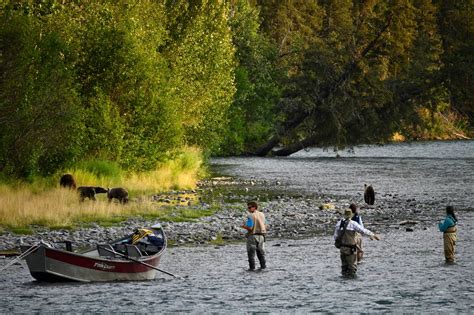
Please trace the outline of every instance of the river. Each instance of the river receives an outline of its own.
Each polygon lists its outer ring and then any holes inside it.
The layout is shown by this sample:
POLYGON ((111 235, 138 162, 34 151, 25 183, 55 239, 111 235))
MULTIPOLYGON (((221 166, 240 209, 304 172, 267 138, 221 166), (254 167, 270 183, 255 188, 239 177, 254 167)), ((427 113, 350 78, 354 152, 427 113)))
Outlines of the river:
POLYGON ((351 151, 332 152, 321 149, 303 150, 286 158, 230 158, 216 159, 215 163, 222 171, 245 178, 265 179, 271 182, 279 182, 287 189, 309 193, 319 193, 341 197, 355 197, 362 201, 364 184, 373 185, 378 198, 393 199, 393 195, 400 199, 414 199, 421 202, 432 201, 450 203, 462 209, 473 208, 474 184, 474 141, 454 141, 438 142, 400 143, 382 146, 360 146, 351 151))
POLYGON ((267 242, 268 269, 261 272, 247 272, 245 243, 222 246, 170 247, 162 260, 161 268, 182 276, 182 281, 159 273, 155 280, 146 282, 45 284, 34 282, 23 265, 15 265, 0 274, 0 313, 23 312, 137 312, 168 313, 173 312, 196 313, 245 313, 250 312, 295 313, 321 312, 332 313, 379 313, 383 312, 412 313, 474 313, 474 212, 472 206, 474 171, 474 141, 455 141, 451 142, 429 142, 355 148, 355 152, 328 152, 317 149, 301 152, 288 158, 226 158, 213 160, 214 166, 222 174, 279 182, 282 190, 294 190, 309 194, 316 193, 360 199, 364 182, 373 184, 381 199, 405 198, 419 202, 433 202, 440 207, 440 214, 427 213, 429 224, 425 227, 407 233, 404 228, 393 227, 381 232, 382 241, 365 240, 366 260, 360 265, 356 279, 345 279, 340 276, 340 258, 330 235, 291 240, 285 239, 272 239, 267 242), (459 225, 457 252, 458 262, 454 265, 444 265, 441 233, 437 231, 436 222, 443 217, 442 208, 450 202, 458 209, 459 225))

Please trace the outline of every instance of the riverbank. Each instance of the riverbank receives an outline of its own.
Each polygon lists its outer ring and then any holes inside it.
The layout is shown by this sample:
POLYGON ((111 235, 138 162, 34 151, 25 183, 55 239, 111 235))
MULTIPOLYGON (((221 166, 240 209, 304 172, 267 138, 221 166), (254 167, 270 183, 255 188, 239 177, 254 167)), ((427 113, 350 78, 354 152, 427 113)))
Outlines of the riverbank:
MULTIPOLYGON (((240 227, 247 215, 246 200, 257 200, 266 216, 270 227, 268 237, 274 239, 279 238, 290 239, 305 238, 320 235, 331 235, 335 224, 345 209, 353 202, 360 205, 363 219, 366 227, 383 235, 390 229, 408 230, 433 228, 443 206, 438 201, 419 203, 413 199, 400 199, 397 195, 387 194, 378 194, 375 206, 363 206, 362 196, 356 200, 320 194, 303 194, 287 189, 284 183, 253 179, 247 180, 228 177, 218 177, 199 182, 199 188, 192 192, 196 195, 197 202, 192 203, 180 196, 191 192, 170 192, 166 194, 152 196, 151 199, 157 202, 178 202, 182 208, 191 213, 209 210, 211 215, 195 219, 189 222, 161 222, 171 246, 214 244, 223 244, 227 242, 240 241, 244 239, 244 230, 240 227)), ((124 221, 115 226, 105 227, 94 224, 90 227, 73 230, 51 230, 38 228, 33 235, 19 235, 9 232, 0 235, 0 251, 16 247, 21 243, 32 244, 42 240, 53 243, 68 240, 73 242, 75 248, 82 248, 113 240, 129 233, 135 228, 155 224, 158 219, 146 219, 135 217, 124 221)))
POLYGON ((172 158, 164 161, 151 170, 136 172, 121 168, 116 162, 101 160, 80 161, 70 168, 45 177, 32 177, 27 181, 17 178, 4 177, 5 174, 0 174, 0 235, 3 228, 23 234, 31 234, 38 230, 34 226, 43 226, 53 229, 74 229, 81 228, 90 222, 95 222, 102 226, 115 224, 133 216, 146 216, 152 212, 155 218, 166 216, 166 210, 160 213, 155 211, 160 205, 154 200, 149 198, 153 193, 167 191, 172 189, 191 190, 195 188, 197 180, 206 174, 206 167, 203 166, 204 158, 200 150, 193 148, 187 148, 172 158), (109 188, 117 188, 131 200, 136 201, 125 205, 119 203, 113 193, 109 196, 118 202, 111 202, 107 192, 109 188), (95 199, 99 202, 88 202, 95 199))
MULTIPOLYGON (((474 210, 472 203, 474 184, 474 141, 430 142, 357 147, 351 152, 335 152, 312 149, 284 158, 230 157, 211 160, 211 171, 222 176, 204 181, 196 188, 191 206, 179 191, 154 197, 156 203, 177 204, 189 213, 213 213, 190 222, 162 222, 169 237, 176 245, 170 247, 160 263, 160 267, 187 280, 171 279, 160 272, 154 280, 136 282, 42 284, 34 283, 24 264, 13 264, 0 280, 5 294, 3 312, 44 312, 50 310, 65 312, 121 312, 125 311, 146 312, 158 302, 159 309, 167 312, 194 313, 213 311, 221 313, 282 311, 291 313, 330 312, 343 312, 348 309, 358 313, 377 312, 468 312, 472 309, 474 292, 473 240, 474 210), (361 212, 366 227, 381 234, 381 241, 364 241, 365 257, 357 272, 357 280, 342 280, 339 252, 333 245, 332 234, 337 219, 351 201, 363 205, 363 187, 365 183, 373 185, 377 194, 374 207, 362 207, 361 212), (247 213, 245 202, 249 199, 257 199, 266 215, 271 228, 267 240, 268 267, 264 272, 249 273, 243 231, 239 228, 247 213), (458 220, 457 263, 449 266, 444 263, 443 238, 436 224, 444 218, 446 205, 455 205, 458 220), (241 284, 251 282, 260 289, 261 295, 256 301, 253 291, 245 290, 241 284), (354 299, 354 291, 362 298, 354 299), (215 246, 221 242, 227 246, 215 246)), ((44 237, 73 238, 86 245, 120 236, 141 224, 148 225, 151 221, 133 219, 112 227, 100 227, 70 231, 45 232, 44 237)), ((7 238, 3 235, 0 240, 17 241, 19 236, 7 238)), ((36 235, 28 241, 35 241, 40 236, 36 235)))

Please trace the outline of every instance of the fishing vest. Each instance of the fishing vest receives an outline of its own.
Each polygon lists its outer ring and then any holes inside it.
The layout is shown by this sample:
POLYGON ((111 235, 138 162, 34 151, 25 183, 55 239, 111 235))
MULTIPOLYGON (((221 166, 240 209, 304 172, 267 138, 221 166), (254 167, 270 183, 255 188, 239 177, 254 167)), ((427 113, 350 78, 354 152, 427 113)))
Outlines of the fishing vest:
MULTIPOLYGON (((356 234, 357 232, 353 230, 348 230, 346 227, 346 230, 342 237, 342 241, 341 243, 343 247, 352 247, 356 246, 356 234)), ((343 229, 345 224, 350 224, 350 221, 348 220, 342 220, 341 224, 340 225, 340 233, 342 233, 342 229, 343 229)))
POLYGON ((361 220, 359 215, 357 214, 356 214, 352 217, 351 221, 352 220, 358 223, 359 224, 361 224, 361 220))
POLYGON ((252 220, 254 224, 253 225, 252 229, 251 234, 265 234, 266 232, 265 221, 265 217, 263 213, 256 210, 256 211, 250 214, 249 216, 252 220))

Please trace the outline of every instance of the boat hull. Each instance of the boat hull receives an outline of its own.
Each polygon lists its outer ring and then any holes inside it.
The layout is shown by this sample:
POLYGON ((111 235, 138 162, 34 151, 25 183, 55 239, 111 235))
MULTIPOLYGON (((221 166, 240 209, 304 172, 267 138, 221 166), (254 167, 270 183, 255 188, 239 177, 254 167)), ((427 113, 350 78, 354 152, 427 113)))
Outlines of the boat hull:
MULTIPOLYGON (((39 281, 53 282, 70 281, 90 282, 93 281, 129 281, 150 280, 155 278, 156 270, 149 266, 156 267, 159 265, 162 251, 156 255, 143 258, 138 260, 140 262, 124 259, 114 259, 98 257, 93 257, 50 247, 41 244, 25 258, 32 277, 39 281), (147 264, 151 266, 143 265, 147 264)), ((25 251, 30 247, 26 247, 21 249, 25 251)))

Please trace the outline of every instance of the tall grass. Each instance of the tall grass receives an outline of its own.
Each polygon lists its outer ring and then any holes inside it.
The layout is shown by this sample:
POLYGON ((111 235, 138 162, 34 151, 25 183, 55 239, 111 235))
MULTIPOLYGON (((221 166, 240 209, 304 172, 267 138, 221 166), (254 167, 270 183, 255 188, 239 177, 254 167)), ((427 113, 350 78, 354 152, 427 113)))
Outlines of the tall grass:
POLYGON ((173 159, 158 165, 155 170, 144 172, 126 173, 112 163, 103 161, 91 161, 86 163, 82 163, 76 168, 66 170, 66 173, 70 173, 74 175, 78 186, 91 186, 114 187, 118 186, 126 188, 131 192, 139 193, 150 192, 159 192, 174 189, 190 189, 195 187, 196 183, 203 171, 203 158, 200 150, 195 148, 188 148, 173 159))
POLYGON ((92 222, 109 221, 115 217, 125 218, 131 216, 142 215, 157 210, 157 205, 149 201, 143 201, 139 204, 133 203, 122 205, 116 202, 110 203, 100 196, 96 202, 88 201, 80 203, 76 192, 72 190, 66 189, 56 188, 39 193, 34 193, 26 186, 14 189, 4 186, 0 186, 0 223, 8 227, 13 228, 37 225, 52 227, 70 227, 78 225, 83 222, 92 222))
POLYGON ((77 192, 73 190, 59 188, 59 180, 60 174, 47 178, 37 178, 31 183, 0 184, 0 224, 8 228, 13 228, 37 225, 52 227, 64 227, 77 225, 82 222, 101 221, 108 221, 118 218, 124 219, 131 216, 148 215, 160 216, 158 205, 152 202, 149 194, 162 192, 172 189, 190 189, 194 188, 199 177, 203 171, 203 158, 199 149, 189 148, 173 160, 162 164, 152 171, 140 173, 127 173, 120 169, 116 164, 105 161, 89 161, 80 164, 76 167, 63 172, 73 174, 78 186, 123 187, 129 191, 131 202, 126 205, 107 202, 105 194, 97 195, 98 201, 94 202, 86 201, 80 204, 77 192))

